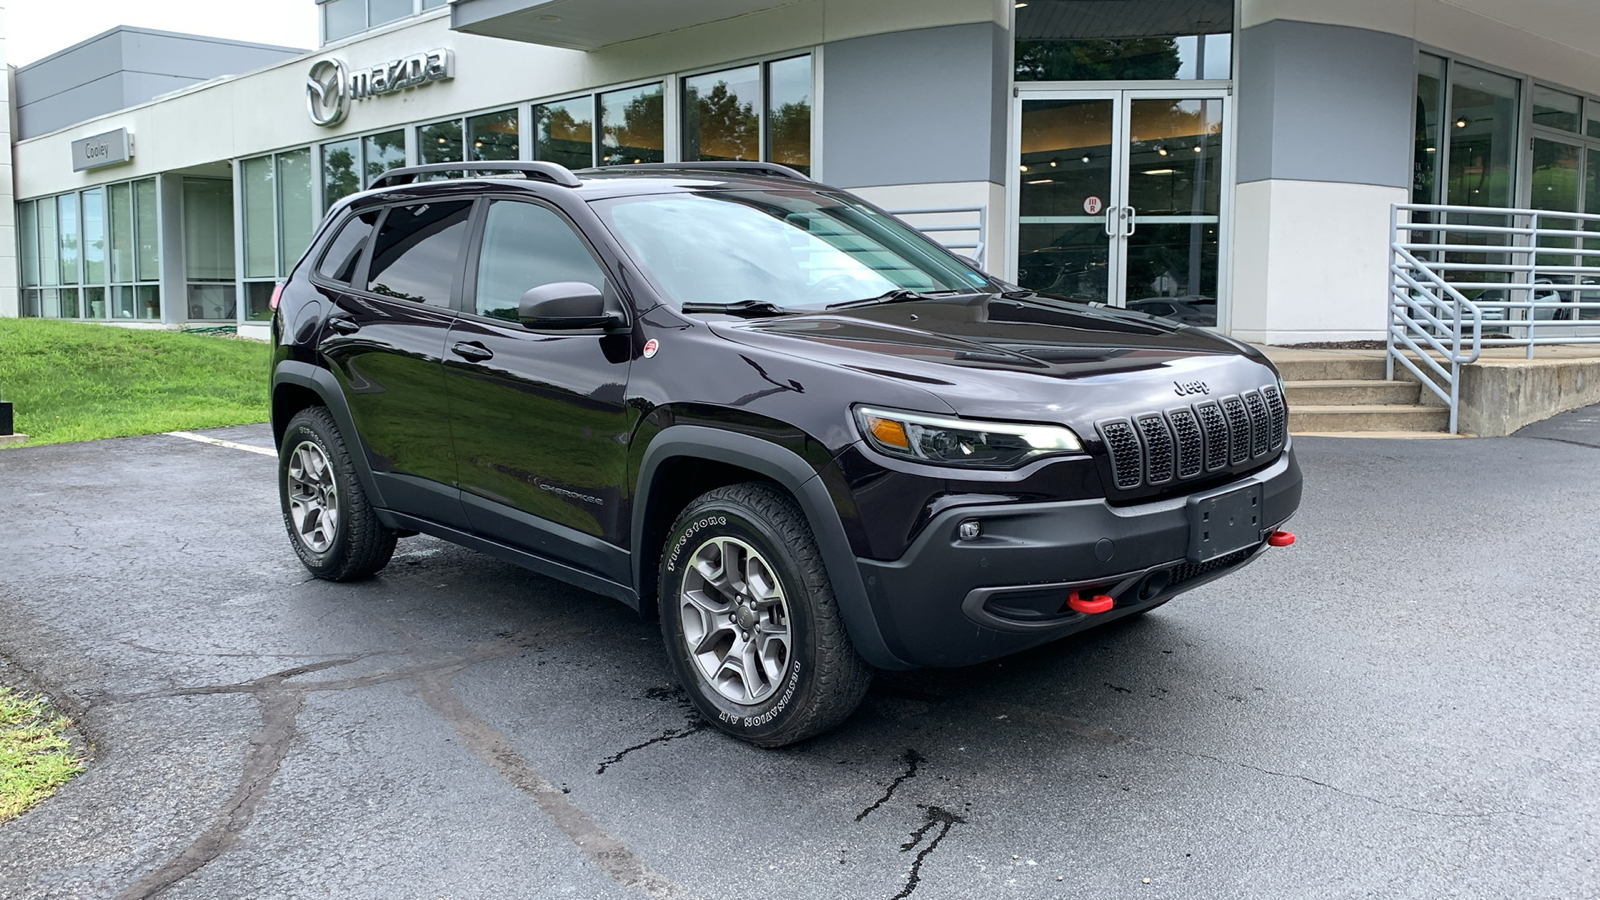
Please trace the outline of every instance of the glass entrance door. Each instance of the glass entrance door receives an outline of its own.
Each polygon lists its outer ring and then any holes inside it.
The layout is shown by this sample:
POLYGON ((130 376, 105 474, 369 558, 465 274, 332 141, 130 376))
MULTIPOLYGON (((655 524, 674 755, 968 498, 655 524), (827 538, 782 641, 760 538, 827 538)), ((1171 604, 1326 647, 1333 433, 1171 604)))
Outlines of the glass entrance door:
POLYGON ((1224 96, 1214 92, 1111 91, 1027 93, 1019 101, 1018 167, 1016 173, 1016 280, 1024 287, 1077 300, 1124 306, 1196 325, 1217 326, 1221 248, 1224 96))

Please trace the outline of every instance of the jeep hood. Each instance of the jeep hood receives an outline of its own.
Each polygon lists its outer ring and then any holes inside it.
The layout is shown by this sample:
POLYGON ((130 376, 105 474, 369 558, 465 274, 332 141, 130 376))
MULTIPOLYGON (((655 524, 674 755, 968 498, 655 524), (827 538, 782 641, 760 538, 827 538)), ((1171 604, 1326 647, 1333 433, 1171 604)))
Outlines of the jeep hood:
MULTIPOLYGON (((712 329, 728 340, 923 387, 961 415, 1027 420, 1044 418, 1083 426, 1086 420, 1184 404, 1194 400, 1258 388, 1277 379, 1269 361, 1254 350, 1211 333, 1137 313, 1046 298, 1008 299, 995 294, 922 300, 757 320, 712 319, 712 329)), ((872 397, 845 398, 852 402, 871 401, 872 397)))

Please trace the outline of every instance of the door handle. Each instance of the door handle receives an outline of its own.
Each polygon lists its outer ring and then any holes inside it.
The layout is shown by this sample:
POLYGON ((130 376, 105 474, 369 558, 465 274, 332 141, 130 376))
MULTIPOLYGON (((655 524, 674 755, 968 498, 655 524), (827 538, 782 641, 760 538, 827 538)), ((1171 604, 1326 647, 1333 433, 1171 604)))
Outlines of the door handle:
POLYGON ((472 362, 482 362, 493 358, 494 354, 491 350, 476 342, 457 342, 450 349, 455 355, 472 362))
POLYGON ((1120 225, 1114 224, 1120 215, 1121 208, 1116 206, 1108 206, 1106 210, 1104 230, 1108 236, 1116 236, 1120 230, 1120 225))
POLYGON ((1131 236, 1135 233, 1136 227, 1136 210, 1132 207, 1123 207, 1126 225, 1123 235, 1124 237, 1131 236))
POLYGON ((340 334, 348 335, 353 334, 361 329, 360 323, 348 317, 337 316, 328 318, 326 325, 329 329, 340 334))

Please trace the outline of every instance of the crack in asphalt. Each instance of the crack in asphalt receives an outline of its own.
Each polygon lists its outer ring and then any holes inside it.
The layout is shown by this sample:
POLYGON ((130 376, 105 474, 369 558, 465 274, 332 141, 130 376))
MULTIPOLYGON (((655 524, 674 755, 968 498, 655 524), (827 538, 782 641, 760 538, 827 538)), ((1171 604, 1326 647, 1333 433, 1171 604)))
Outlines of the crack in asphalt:
POLYGON ((609 767, 635 751, 654 745, 668 742, 693 735, 705 730, 709 727, 709 723, 703 720, 689 722, 682 729, 667 729, 661 734, 639 744, 629 747, 602 761, 595 775, 603 775, 609 767))
POLYGON ((907 767, 906 771, 892 780, 882 796, 876 801, 867 807, 855 817, 855 822, 861 822, 871 813, 879 808, 890 799, 902 783, 916 776, 919 764, 927 760, 913 748, 908 748, 901 757, 907 767))
POLYGON ((958 815, 935 805, 922 806, 926 813, 924 823, 911 834, 911 840, 900 846, 900 852, 908 852, 919 844, 934 827, 938 826, 940 830, 933 838, 916 856, 909 871, 907 881, 901 891, 890 900, 903 900, 915 891, 921 880, 920 871, 923 863, 949 833, 954 825, 967 823, 965 819, 958 815))
POLYGON ((1473 819, 1486 818, 1498 815, 1527 815, 1513 810, 1493 810, 1481 812, 1448 813, 1414 807, 1347 790, 1332 784, 1303 775, 1273 770, 1234 760, 1228 760, 1213 756, 1143 744, 1147 748, 1154 750, 1225 765, 1231 765, 1274 777, 1292 779, 1330 790, 1344 796, 1378 805, 1385 808, 1410 812, 1421 815, 1452 819, 1473 819))
MULTIPOLYGON (((296 719, 308 693, 344 690, 411 679, 421 686, 430 679, 447 678, 470 666, 506 656, 526 648, 526 642, 516 636, 483 643, 472 652, 444 660, 339 680, 306 684, 287 683, 291 678, 358 662, 374 656, 389 655, 401 651, 371 651, 290 667, 246 682, 119 695, 106 693, 93 699, 92 703, 130 703, 153 699, 230 694, 253 694, 262 703, 262 729, 251 739, 238 786, 211 825, 177 855, 118 894, 118 900, 146 900, 157 896, 201 869, 230 848, 247 827, 274 780, 296 734, 296 719)), ((633 858, 624 846, 595 829, 611 846, 600 840, 601 850, 594 851, 575 836, 581 850, 602 864, 620 851, 624 856, 620 871, 631 878, 625 885, 638 887, 657 900, 677 900, 681 893, 652 891, 657 881, 672 886, 639 865, 641 875, 628 867, 625 860, 633 858)), ((589 630, 571 618, 557 618, 554 629, 530 630, 529 641, 589 630)), ((508 777, 516 786, 527 788, 516 779, 508 777)), ((460 724, 452 721, 465 740, 460 724)))
POLYGON ((453 727, 464 745, 510 783, 528 795, 563 833, 606 875, 623 887, 659 900, 684 900, 688 895, 677 885, 652 870, 623 843, 608 833, 564 793, 525 762, 505 735, 472 713, 453 691, 450 684, 455 672, 436 672, 416 679, 420 696, 431 709, 453 727))
POLYGON ((225 806, 221 816, 204 832, 175 858, 140 879, 119 894, 119 900, 144 900, 158 896, 177 883, 207 865, 227 850, 248 826, 276 776, 296 733, 296 718, 302 707, 303 695, 297 692, 268 688, 261 694, 263 727, 250 741, 239 785, 225 806))

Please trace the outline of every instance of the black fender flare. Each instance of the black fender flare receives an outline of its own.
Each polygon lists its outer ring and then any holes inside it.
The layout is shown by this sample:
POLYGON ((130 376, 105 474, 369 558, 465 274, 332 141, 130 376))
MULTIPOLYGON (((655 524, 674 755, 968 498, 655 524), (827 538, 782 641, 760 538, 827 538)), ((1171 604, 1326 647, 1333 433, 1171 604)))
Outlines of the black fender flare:
MULTIPOLYGON (((275 366, 272 377, 272 394, 275 398, 279 386, 287 384, 308 389, 317 395, 333 417, 347 443, 351 458, 366 495, 383 517, 387 508, 360 443, 359 434, 340 385, 331 371, 308 363, 292 360, 283 360, 275 366)), ((275 437, 286 423, 272 422, 275 437)))
POLYGON ((691 457, 735 465, 772 479, 791 493, 805 515, 818 544, 849 636, 857 652, 869 663, 879 668, 900 670, 914 668, 890 652, 871 607, 857 562, 834 504, 816 469, 794 452, 775 443, 754 436, 695 425, 672 425, 656 435, 644 452, 639 467, 632 518, 633 577, 636 588, 644 586, 643 547, 649 489, 662 462, 677 457, 691 457))

